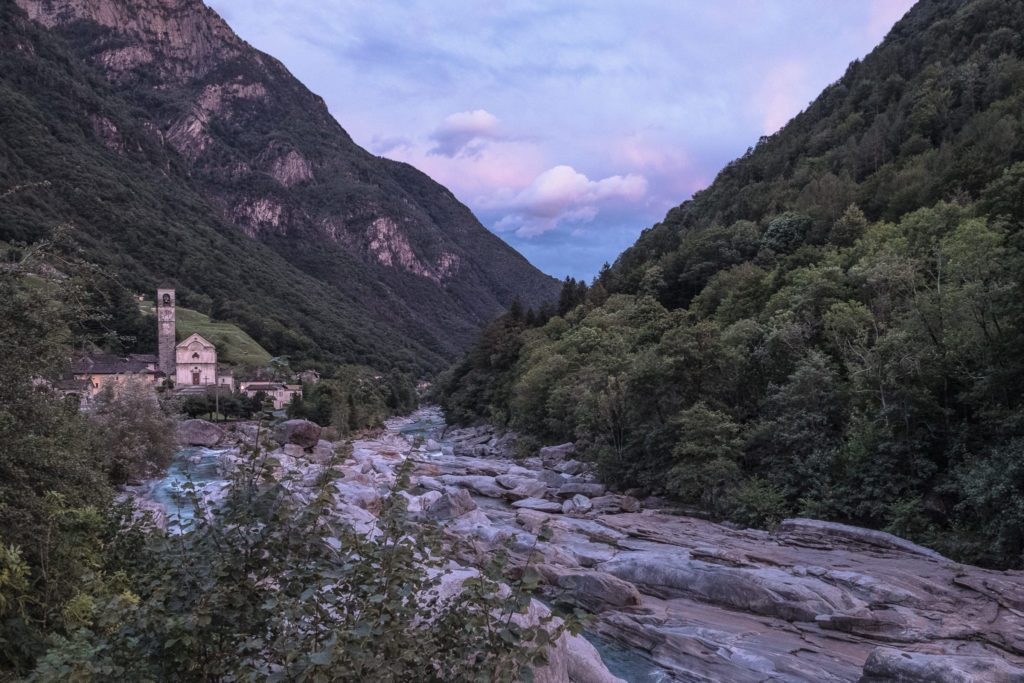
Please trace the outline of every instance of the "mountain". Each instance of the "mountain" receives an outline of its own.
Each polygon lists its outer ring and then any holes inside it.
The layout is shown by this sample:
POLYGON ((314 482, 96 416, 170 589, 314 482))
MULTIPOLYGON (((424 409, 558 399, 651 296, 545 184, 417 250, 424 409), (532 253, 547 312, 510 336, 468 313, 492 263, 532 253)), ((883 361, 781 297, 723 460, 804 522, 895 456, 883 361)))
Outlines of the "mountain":
POLYGON ((487 329, 481 341, 442 381, 439 396, 451 420, 503 420, 543 444, 576 440, 580 455, 595 462, 603 478, 616 486, 661 494, 714 517, 770 527, 786 516, 810 516, 884 529, 916 539, 962 560, 996 566, 1024 566, 1024 241, 1024 15, 1018 0, 921 0, 897 23, 883 42, 777 133, 766 137, 721 171, 715 181, 642 234, 586 291, 569 281, 561 298, 561 315, 550 319, 510 314, 487 329))
POLYGON ((307 90, 276 60, 241 41, 216 13, 197 0, 3 0, 0 67, 0 188, 21 188, 5 198, 0 240, 12 243, 34 242, 57 224, 70 223, 76 248, 127 287, 148 293, 160 282, 174 284, 184 305, 236 322, 271 352, 311 362, 357 362, 420 371, 437 369, 468 345, 479 329, 517 299, 536 305, 557 294, 557 285, 480 224, 449 191, 409 165, 377 157, 360 148, 329 113, 322 99, 307 90))

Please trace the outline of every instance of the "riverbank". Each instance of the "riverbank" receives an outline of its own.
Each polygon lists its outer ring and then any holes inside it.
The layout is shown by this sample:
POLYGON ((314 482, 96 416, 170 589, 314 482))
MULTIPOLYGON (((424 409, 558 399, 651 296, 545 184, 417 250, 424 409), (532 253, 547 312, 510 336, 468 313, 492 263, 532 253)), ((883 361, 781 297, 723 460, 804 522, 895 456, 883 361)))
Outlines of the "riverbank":
MULTIPOLYGON (((595 615, 590 627, 610 672, 625 680, 736 681, 959 681, 1022 680, 1024 666, 1024 573, 990 571, 954 563, 930 551, 884 533, 807 520, 786 520, 775 533, 737 529, 639 506, 637 499, 610 494, 571 457, 570 448, 549 449, 519 462, 502 456, 495 435, 478 430, 446 430, 439 410, 428 408, 389 422, 383 434, 353 441, 351 457, 337 466, 343 516, 357 528, 370 529, 382 497, 395 484, 395 467, 408 460, 413 464, 408 499, 410 513, 438 521, 460 544, 459 563, 471 564, 502 547, 510 547, 517 567, 530 557, 541 579, 546 600, 582 607, 595 615)), ((287 446, 281 451, 282 467, 315 470, 316 454, 287 446)))

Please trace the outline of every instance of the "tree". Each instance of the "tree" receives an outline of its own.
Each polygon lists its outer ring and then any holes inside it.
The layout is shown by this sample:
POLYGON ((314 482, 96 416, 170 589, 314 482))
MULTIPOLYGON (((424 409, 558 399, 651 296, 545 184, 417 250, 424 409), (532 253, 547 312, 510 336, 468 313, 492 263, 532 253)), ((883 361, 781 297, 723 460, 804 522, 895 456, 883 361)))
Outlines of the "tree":
POLYGON ((787 254, 793 252, 804 242, 811 224, 810 218, 805 215, 793 212, 784 212, 770 221, 762 238, 762 245, 778 254, 787 254))
POLYGON ((864 214, 856 204, 850 204, 840 218, 833 223, 828 239, 831 244, 838 246, 849 246, 855 243, 864 232, 867 226, 867 220, 864 214))
POLYGON ((14 577, 14 584, 0 580, 0 670, 26 671, 38 653, 48 633, 63 626, 62 609, 95 570, 94 563, 81 561, 98 550, 98 529, 102 524, 103 510, 109 509, 112 491, 102 466, 102 454, 94 445, 95 430, 77 408, 46 388, 45 378, 53 378, 64 363, 70 322, 83 314, 74 282, 55 282, 35 273, 45 250, 27 249, 23 259, 12 267, 0 269, 0 377, 0 547, 4 548, 0 574, 14 577))
POLYGON ((104 456, 103 467, 112 483, 119 485, 154 476, 169 465, 177 448, 175 433, 176 421, 162 410, 153 387, 141 379, 132 377, 121 383, 108 383, 97 396, 91 418, 97 426, 98 445, 104 456))

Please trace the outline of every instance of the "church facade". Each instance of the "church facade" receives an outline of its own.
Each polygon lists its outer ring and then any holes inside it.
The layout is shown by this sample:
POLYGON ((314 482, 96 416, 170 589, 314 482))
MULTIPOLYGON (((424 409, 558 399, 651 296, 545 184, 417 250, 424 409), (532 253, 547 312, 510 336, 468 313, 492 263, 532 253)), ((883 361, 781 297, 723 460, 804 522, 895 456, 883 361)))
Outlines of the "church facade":
POLYGON ((216 347, 210 342, 198 334, 194 333, 175 346, 175 387, 184 388, 190 386, 205 386, 217 384, 217 354, 216 347))

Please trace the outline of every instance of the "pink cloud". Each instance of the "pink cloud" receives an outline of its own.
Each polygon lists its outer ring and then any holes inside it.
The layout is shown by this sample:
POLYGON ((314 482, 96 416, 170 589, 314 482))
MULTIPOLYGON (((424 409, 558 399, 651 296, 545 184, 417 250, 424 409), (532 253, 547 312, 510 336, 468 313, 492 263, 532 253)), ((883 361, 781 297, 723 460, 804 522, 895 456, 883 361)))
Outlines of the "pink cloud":
POLYGON ((761 114, 762 132, 767 135, 776 132, 794 116, 800 112, 814 93, 808 94, 807 69, 803 63, 795 60, 788 60, 770 68, 764 74, 755 94, 755 101, 761 114))
POLYGON ((708 184, 707 174, 698 167, 684 150, 673 141, 659 138, 658 134, 647 130, 643 130, 631 134, 620 139, 613 147, 613 159, 618 167, 630 169, 652 180, 656 193, 671 201, 690 195, 708 184))
POLYGON ((447 116, 440 126, 429 136, 435 144, 429 153, 450 157, 466 154, 478 154, 485 141, 501 139, 499 119, 483 108, 471 111, 459 112, 447 116))
POLYGON ((539 147, 531 143, 498 141, 482 145, 474 155, 445 156, 431 153, 429 148, 421 143, 398 146, 384 153, 387 157, 413 165, 453 191, 456 195, 464 200, 490 196, 504 188, 526 186, 547 166, 545 155, 539 147))
POLYGON ((880 41, 900 18, 915 4, 916 0, 871 0, 868 13, 868 22, 865 28, 865 35, 874 42, 880 41))
POLYGON ((570 166, 560 165, 551 168, 538 175, 529 185, 518 191, 506 190, 484 200, 484 204, 509 212, 495 225, 498 230, 510 230, 522 237, 535 236, 554 229, 560 225, 586 223, 595 219, 604 205, 641 203, 647 195, 647 181, 643 176, 634 174, 611 176, 594 181, 570 166))

